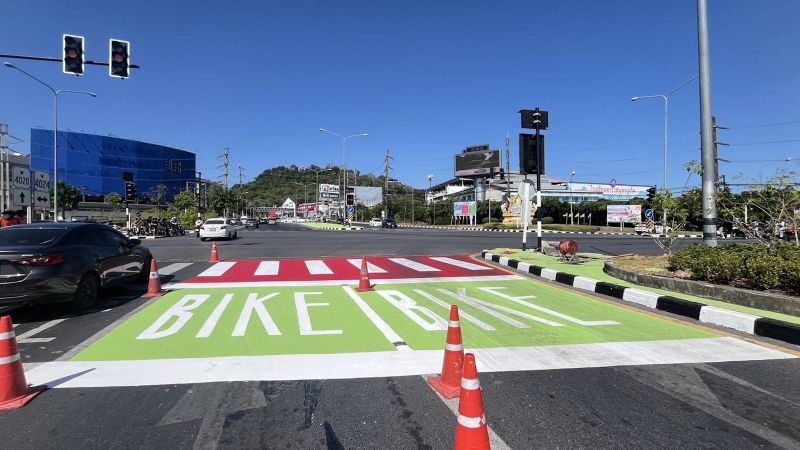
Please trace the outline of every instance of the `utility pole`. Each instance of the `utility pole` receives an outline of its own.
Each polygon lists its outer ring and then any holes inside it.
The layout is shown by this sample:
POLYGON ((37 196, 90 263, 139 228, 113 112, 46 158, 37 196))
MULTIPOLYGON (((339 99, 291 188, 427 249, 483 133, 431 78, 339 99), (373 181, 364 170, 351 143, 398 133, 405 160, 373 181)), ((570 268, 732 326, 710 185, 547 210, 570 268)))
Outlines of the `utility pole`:
MULTIPOLYGON (((0 211, 5 211, 10 202, 10 194, 11 190, 9 185, 12 178, 8 173, 8 170, 5 168, 9 150, 8 145, 8 124, 0 124, 0 211)), ((33 218, 29 215, 31 222, 33 218)))
POLYGON ((388 149, 386 150, 385 165, 385 184, 383 196, 383 202, 384 220, 389 218, 388 203, 389 182, 390 164, 393 158, 390 155, 390 150, 388 149))
POLYGON ((242 216, 245 215, 245 201, 243 193, 243 183, 244 169, 242 166, 238 166, 239 174, 239 190, 238 194, 240 201, 242 213, 241 214, 242 216))
POLYGON ((223 157, 223 164, 224 170, 223 174, 224 180, 224 188, 227 192, 229 185, 228 179, 229 175, 229 149, 225 147, 223 157))
POLYGON ((715 171, 711 94, 710 63, 708 33, 707 0, 697 0, 698 42, 698 48, 700 83, 701 155, 703 172, 702 177, 703 219, 703 243, 712 247, 717 246, 717 213, 715 200, 717 175, 715 171))

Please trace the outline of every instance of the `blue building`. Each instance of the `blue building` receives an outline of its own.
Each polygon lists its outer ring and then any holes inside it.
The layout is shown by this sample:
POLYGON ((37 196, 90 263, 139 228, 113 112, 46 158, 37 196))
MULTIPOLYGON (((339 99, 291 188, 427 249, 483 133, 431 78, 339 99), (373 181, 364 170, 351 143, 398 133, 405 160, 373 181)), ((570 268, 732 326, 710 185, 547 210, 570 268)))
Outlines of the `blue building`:
MULTIPOLYGON (((139 198, 147 198, 149 193, 157 191, 160 184, 166 187, 164 201, 171 201, 177 193, 187 188, 187 182, 195 182, 196 158, 194 153, 160 145, 114 137, 64 131, 58 131, 58 181, 72 185, 80 191, 84 186, 86 195, 103 195, 116 192, 124 197, 125 189, 124 176, 129 174, 133 178, 139 198)), ((53 166, 53 131, 44 129, 31 129, 31 170, 49 172, 52 177, 53 166)))

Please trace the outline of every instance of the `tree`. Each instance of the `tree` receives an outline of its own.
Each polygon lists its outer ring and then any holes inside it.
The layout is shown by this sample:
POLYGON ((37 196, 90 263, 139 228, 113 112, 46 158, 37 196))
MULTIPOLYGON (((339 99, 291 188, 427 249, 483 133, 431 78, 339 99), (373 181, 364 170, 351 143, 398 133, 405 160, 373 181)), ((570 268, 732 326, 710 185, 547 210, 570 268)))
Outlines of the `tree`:
POLYGON ((209 205, 218 215, 222 215, 226 213, 226 211, 235 211, 237 203, 235 193, 230 190, 226 190, 221 188, 217 188, 209 193, 209 205))
POLYGON ((120 194, 116 192, 112 192, 104 196, 104 203, 112 205, 114 211, 117 211, 118 207, 122 204, 123 200, 120 194))
POLYGON ((183 191, 174 197, 173 204, 177 209, 185 211, 191 208, 196 206, 197 200, 195 195, 189 191, 183 191))
MULTIPOLYGON (((63 210, 73 210, 77 208, 80 200, 80 196, 77 189, 73 186, 62 182, 57 182, 57 193, 59 205, 59 208, 63 210)), ((50 193, 51 201, 51 207, 54 198, 52 188, 51 189, 50 193)))
POLYGON ((161 205, 165 201, 168 190, 167 186, 164 184, 159 184, 152 187, 148 192, 148 196, 151 202, 157 205, 161 205))

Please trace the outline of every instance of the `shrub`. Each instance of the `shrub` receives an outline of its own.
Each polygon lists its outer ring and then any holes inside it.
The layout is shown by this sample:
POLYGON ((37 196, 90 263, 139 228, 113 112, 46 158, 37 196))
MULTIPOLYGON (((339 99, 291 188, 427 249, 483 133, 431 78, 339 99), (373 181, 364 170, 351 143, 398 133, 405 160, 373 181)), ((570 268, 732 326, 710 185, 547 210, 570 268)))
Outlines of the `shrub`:
POLYGON ((542 217, 542 224, 553 224, 554 222, 554 221, 553 217, 546 216, 548 217, 542 217))

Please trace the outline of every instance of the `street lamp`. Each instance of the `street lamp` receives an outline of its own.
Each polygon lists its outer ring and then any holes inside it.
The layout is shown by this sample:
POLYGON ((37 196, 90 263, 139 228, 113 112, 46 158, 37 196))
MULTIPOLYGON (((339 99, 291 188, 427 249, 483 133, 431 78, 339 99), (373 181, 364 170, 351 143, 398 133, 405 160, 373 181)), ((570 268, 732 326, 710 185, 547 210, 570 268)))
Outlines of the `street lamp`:
MULTIPOLYGON (((432 225, 434 225, 434 227, 436 223, 435 210, 435 198, 431 196, 431 201, 433 205, 433 212, 432 225)), ((431 193, 432 187, 432 182, 434 178, 434 175, 430 174, 427 177, 429 181, 429 186, 428 195, 432 194, 431 193)))
MULTIPOLYGON (((668 108, 669 98, 680 89, 696 79, 700 76, 696 75, 679 85, 673 89, 666 95, 659 95, 637 96, 631 98, 632 102, 642 99, 661 98, 664 102, 664 169, 663 167, 664 175, 662 192, 667 192, 668 176, 667 160, 668 148, 668 108)), ((666 224, 666 212, 665 210, 663 220, 665 226, 666 224)))
POLYGON ((98 96, 93 92, 69 90, 56 90, 51 86, 22 69, 8 62, 3 63, 8 68, 17 70, 45 86, 54 94, 54 127, 53 148, 54 160, 53 164, 54 168, 53 175, 53 206, 54 222, 58 222, 58 207, 57 184, 58 180, 57 167, 57 156, 58 158, 57 143, 58 115, 58 96, 63 93, 69 93, 89 95, 92 97, 98 96))
POLYGON ((573 210, 573 193, 572 184, 573 178, 577 172, 573 171, 572 170, 569 184, 570 198, 570 225, 574 225, 573 210))
POLYGON ((355 137, 365 137, 369 135, 366 133, 357 134, 344 136, 342 135, 320 127, 319 131, 325 133, 331 134, 338 137, 342 139, 342 162, 343 184, 343 191, 340 195, 344 195, 345 202, 344 202, 342 210, 342 218, 344 219, 346 212, 346 202, 347 198, 346 194, 347 188, 347 175, 345 163, 345 159, 346 143, 347 139, 355 137))

